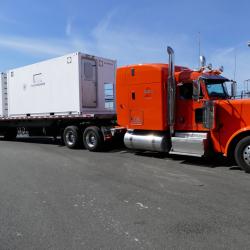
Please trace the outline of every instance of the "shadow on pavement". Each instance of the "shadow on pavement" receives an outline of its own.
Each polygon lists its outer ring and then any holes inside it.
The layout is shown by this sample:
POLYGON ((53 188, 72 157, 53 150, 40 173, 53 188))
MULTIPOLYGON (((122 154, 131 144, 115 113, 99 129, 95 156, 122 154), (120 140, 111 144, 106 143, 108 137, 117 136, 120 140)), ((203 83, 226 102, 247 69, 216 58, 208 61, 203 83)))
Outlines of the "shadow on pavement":
MULTIPOLYGON (((22 142, 26 143, 43 144, 50 144, 54 145, 63 146, 63 144, 62 144, 60 139, 56 139, 52 137, 18 137, 12 142, 22 142)), ((4 139, 0 137, 0 141, 7 141, 5 140, 4 139)))
MULTIPOLYGON (((190 156, 180 155, 170 155, 166 153, 152 152, 146 151, 135 151, 125 148, 122 142, 118 144, 110 144, 105 147, 104 152, 114 152, 126 154, 134 154, 140 156, 148 157, 158 159, 171 159, 177 161, 181 164, 184 164, 196 166, 213 168, 222 167, 227 167, 231 170, 242 170, 235 165, 235 163, 230 161, 226 158, 220 155, 215 155, 212 157, 206 158, 202 158, 190 156)), ((52 137, 16 137, 18 138, 14 141, 28 143, 43 144, 47 144, 58 145, 58 147, 64 147, 59 137, 56 139, 52 137)), ((0 136, 0 141, 5 141, 1 138, 0 136)), ((75 150, 84 150, 82 148, 75 150)))
POLYGON ((211 157, 197 157, 193 156, 177 155, 173 155, 160 153, 144 152, 138 152, 135 154, 139 155, 157 158, 160 159, 167 159, 165 158, 171 159, 175 161, 177 161, 181 164, 191 165, 196 166, 213 168, 222 167, 227 167, 231 170, 240 170, 242 169, 235 165, 235 163, 224 157, 220 155, 214 155, 211 157))

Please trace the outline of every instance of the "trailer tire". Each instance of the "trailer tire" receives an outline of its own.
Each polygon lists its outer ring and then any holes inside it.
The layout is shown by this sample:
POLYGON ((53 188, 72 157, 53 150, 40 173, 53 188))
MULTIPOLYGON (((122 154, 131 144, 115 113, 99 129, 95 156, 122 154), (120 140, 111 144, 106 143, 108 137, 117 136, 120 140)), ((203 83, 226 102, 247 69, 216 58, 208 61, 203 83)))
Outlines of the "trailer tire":
POLYGON ((239 141, 235 149, 234 156, 235 156, 235 160, 238 166, 243 169, 246 173, 250 173, 250 136, 247 136, 239 141))
POLYGON ((80 147, 82 142, 82 138, 80 130, 77 126, 69 126, 65 128, 63 134, 63 141, 66 146, 71 149, 75 149, 80 147))
POLYGON ((11 129, 7 129, 4 134, 4 140, 9 141, 15 140, 17 135, 17 129, 15 128, 9 128, 11 129))
POLYGON ((104 141, 102 133, 100 129, 101 128, 99 128, 95 126, 91 126, 86 128, 83 134, 83 143, 86 149, 93 152, 101 151, 101 150, 103 146, 104 141))

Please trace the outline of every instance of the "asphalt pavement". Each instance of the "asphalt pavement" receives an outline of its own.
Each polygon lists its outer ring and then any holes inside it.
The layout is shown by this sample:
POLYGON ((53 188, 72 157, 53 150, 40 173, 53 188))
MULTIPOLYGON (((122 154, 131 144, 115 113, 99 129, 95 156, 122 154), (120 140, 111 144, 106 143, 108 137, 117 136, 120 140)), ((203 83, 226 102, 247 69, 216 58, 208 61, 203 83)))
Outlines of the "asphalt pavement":
POLYGON ((13 142, 0 141, 0 249, 60 249, 164 249, 250 249, 250 175, 221 159, 203 159, 180 156, 166 156, 156 153, 135 153, 122 148, 105 152, 93 153, 83 150, 72 150, 46 139, 19 139, 13 142))

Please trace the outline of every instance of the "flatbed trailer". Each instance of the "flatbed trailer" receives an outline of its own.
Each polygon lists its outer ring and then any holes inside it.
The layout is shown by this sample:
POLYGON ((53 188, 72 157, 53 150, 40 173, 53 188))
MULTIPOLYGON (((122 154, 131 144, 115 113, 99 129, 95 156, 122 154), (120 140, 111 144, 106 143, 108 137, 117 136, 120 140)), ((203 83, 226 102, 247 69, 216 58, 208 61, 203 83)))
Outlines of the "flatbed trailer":
POLYGON ((106 143, 116 138, 125 134, 126 130, 125 128, 117 126, 116 121, 116 115, 92 114, 85 114, 83 115, 72 115, 38 116, 34 117, 28 116, 26 117, 0 118, 0 135, 2 135, 5 140, 14 140, 19 132, 25 133, 31 136, 50 136, 56 138, 61 137, 64 144, 71 149, 78 148, 83 146, 90 151, 98 151, 102 149, 106 143))
POLYGON ((114 60, 90 55, 78 52, 56 58, 10 70, 6 73, 1 73, 0 120, 0 132, 7 140, 14 139, 17 135, 19 131, 25 131, 31 136, 51 136, 55 137, 62 136, 64 144, 70 148, 76 148, 83 145, 91 151, 96 151, 101 149, 106 141, 112 139, 111 128, 113 136, 116 123, 116 107, 115 103, 116 87, 116 61, 114 60))

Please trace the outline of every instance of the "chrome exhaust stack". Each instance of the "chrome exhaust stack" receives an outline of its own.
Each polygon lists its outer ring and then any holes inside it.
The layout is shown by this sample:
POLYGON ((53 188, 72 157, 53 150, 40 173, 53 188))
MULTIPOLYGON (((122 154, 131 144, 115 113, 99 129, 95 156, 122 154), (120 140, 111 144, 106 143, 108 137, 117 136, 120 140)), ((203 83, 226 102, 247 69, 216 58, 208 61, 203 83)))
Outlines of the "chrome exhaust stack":
POLYGON ((167 92, 168 90, 167 96, 167 100, 168 108, 167 106, 168 114, 168 124, 170 128, 170 135, 172 136, 174 133, 175 115, 175 108, 176 90, 175 78, 174 74, 175 72, 174 55, 174 51, 172 48, 168 46, 167 49, 168 54, 169 56, 168 75, 168 81, 167 92))

